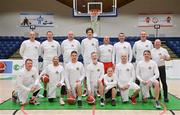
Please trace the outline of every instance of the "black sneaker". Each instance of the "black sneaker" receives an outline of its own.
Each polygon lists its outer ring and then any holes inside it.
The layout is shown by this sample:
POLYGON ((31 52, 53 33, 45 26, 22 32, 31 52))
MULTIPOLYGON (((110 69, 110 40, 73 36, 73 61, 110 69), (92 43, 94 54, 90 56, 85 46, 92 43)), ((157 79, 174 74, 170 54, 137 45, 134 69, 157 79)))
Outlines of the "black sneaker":
POLYGON ((43 95, 45 97, 47 97, 47 90, 44 90, 43 95))
POLYGON ((101 98, 100 101, 100 105, 103 106, 105 105, 104 100, 104 98, 101 98))
POLYGON ((113 100, 111 102, 112 106, 116 106, 116 102, 115 99, 111 99, 113 100))
POLYGON ((83 94, 82 95, 83 97, 87 96, 87 90, 84 90, 83 94))
POLYGON ((155 101, 155 105, 156 109, 161 109, 161 105, 160 105, 159 101, 155 101))
POLYGON ((15 89, 12 93, 12 100, 15 104, 17 101, 18 97, 17 96, 17 92, 15 92, 15 89))
POLYGON ((164 102, 169 102, 169 99, 168 98, 164 98, 164 102))
POLYGON ((121 96, 120 91, 117 91, 117 95, 116 93, 117 96, 121 96))
POLYGON ((77 103, 79 107, 82 107, 82 100, 78 100, 77 103))

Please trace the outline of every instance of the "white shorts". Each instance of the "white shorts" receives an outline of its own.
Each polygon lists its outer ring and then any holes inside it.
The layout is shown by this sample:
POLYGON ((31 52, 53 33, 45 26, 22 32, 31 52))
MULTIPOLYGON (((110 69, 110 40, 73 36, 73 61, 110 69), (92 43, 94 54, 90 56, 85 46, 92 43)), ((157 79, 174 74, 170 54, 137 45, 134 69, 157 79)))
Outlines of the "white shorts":
POLYGON ((125 101, 129 101, 129 90, 133 89, 134 90, 139 90, 140 88, 136 83, 132 82, 131 84, 130 82, 130 87, 126 90, 120 90, 120 91, 122 98, 123 103, 125 101))

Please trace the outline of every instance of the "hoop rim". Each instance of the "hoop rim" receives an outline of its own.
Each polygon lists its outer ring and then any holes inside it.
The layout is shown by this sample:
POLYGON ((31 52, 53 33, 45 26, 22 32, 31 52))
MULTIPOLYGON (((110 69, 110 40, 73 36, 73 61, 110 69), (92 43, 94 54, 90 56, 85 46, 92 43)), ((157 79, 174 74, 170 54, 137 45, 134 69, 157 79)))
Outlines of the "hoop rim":
POLYGON ((100 9, 92 9, 88 12, 91 12, 89 13, 91 17, 94 16, 99 16, 100 14, 100 9))

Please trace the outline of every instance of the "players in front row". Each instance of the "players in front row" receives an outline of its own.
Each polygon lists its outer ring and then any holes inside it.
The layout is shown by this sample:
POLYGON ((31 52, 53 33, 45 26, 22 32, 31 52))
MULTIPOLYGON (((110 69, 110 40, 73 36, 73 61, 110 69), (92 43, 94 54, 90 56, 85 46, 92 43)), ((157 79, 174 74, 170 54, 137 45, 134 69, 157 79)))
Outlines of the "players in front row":
MULTIPOLYGON (((87 79, 88 91, 88 97, 92 97, 94 100, 89 103, 95 104, 95 98, 99 91, 100 95, 100 105, 103 106, 105 105, 105 100, 110 98, 112 106, 116 106, 116 99, 115 101, 116 94, 116 90, 119 89, 121 93, 122 98, 122 102, 125 103, 129 101, 129 90, 132 89, 134 90, 131 98, 132 104, 136 104, 136 96, 139 92, 141 87, 143 98, 143 102, 146 102, 149 95, 149 87, 154 86, 155 102, 155 106, 157 109, 161 108, 159 101, 158 102, 159 96, 159 83, 156 79, 159 77, 159 73, 157 65, 154 61, 151 60, 151 53, 149 50, 145 50, 143 54, 145 60, 138 62, 136 71, 137 77, 140 81, 140 87, 134 83, 135 75, 135 71, 133 66, 128 60, 128 54, 122 53, 120 59, 121 61, 117 64, 115 68, 115 73, 112 67, 107 69, 107 74, 104 74, 104 67, 103 63, 99 62, 98 61, 97 53, 92 51, 91 56, 91 63, 87 67, 86 75, 87 79)), ((37 70, 32 66, 32 60, 28 58, 25 62, 25 68, 22 69, 19 76, 17 78, 17 89, 13 93, 13 99, 19 99, 22 105, 26 103, 29 93, 32 91, 33 95, 30 100, 30 104, 36 104, 36 98, 40 89, 40 77, 47 73, 45 77, 49 76, 48 79, 48 88, 44 88, 45 90, 48 89, 48 98, 49 102, 53 102, 56 97, 56 91, 57 87, 61 88, 60 104, 65 105, 63 97, 66 93, 65 83, 68 90, 68 97, 73 95, 74 100, 77 99, 78 106, 82 106, 82 82, 85 76, 84 67, 82 63, 77 61, 78 53, 75 51, 71 51, 71 61, 65 66, 65 70, 59 62, 59 58, 57 56, 53 57, 52 64, 49 64, 42 72, 39 77, 37 70)), ((47 81, 43 76, 41 81, 47 81)))

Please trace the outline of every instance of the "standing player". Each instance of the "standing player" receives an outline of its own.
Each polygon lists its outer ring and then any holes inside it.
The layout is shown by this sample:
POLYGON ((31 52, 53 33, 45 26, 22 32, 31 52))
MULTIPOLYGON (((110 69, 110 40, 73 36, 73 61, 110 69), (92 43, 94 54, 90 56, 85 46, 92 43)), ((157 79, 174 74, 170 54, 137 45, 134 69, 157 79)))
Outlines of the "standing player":
POLYGON ((34 62, 30 59, 26 59, 25 62, 25 67, 21 69, 17 77, 16 84, 16 89, 13 93, 12 99, 14 100, 12 101, 16 101, 18 99, 21 105, 22 105, 26 104, 27 98, 28 100, 28 96, 31 92, 32 94, 32 96, 29 102, 31 104, 38 104, 36 96, 37 96, 40 90, 40 86, 41 88, 38 78, 39 78, 38 71, 35 67, 32 67, 33 63, 34 62), (18 95, 15 95, 16 94, 18 95))
POLYGON ((153 60, 157 63, 160 75, 160 77, 163 87, 164 98, 164 102, 168 102, 169 101, 168 96, 168 89, 166 81, 166 76, 165 65, 165 61, 169 61, 170 60, 170 56, 167 50, 166 49, 161 47, 161 41, 158 39, 156 39, 154 43, 154 47, 151 51, 152 56, 152 60, 153 60))
POLYGON ((97 54, 96 52, 92 52, 91 55, 91 59, 92 61, 87 67, 86 73, 87 79, 88 93, 90 97, 90 95, 95 96, 97 93, 98 90, 99 92, 102 100, 104 92, 104 87, 102 83, 103 78, 104 74, 104 67, 103 63, 97 61, 98 57, 97 59, 97 54))
MULTIPOLYGON (((42 75, 47 74, 49 76, 48 91, 48 100, 49 102, 53 102, 56 97, 56 88, 59 87, 61 88, 61 96, 59 102, 62 106, 63 105, 65 104, 63 99, 63 95, 64 96, 66 92, 64 80, 65 75, 64 68, 63 69, 62 65, 59 64, 59 57, 55 56, 54 56, 52 60, 52 64, 50 64, 41 72, 40 76, 44 76, 42 75)), ((46 87, 44 87, 44 94, 47 93, 46 87)), ((47 84, 44 85, 47 86, 47 84)))
MULTIPOLYGON (((111 98, 111 104, 112 106, 116 106, 116 100, 115 102, 116 92, 117 82, 116 77, 113 71, 113 68, 111 67, 110 66, 107 70, 107 74, 104 75, 103 80, 104 78, 105 92, 105 98, 111 98)), ((100 101, 101 106, 104 106, 104 100, 102 97, 100 101)))
POLYGON ((72 51, 76 51, 78 53, 78 57, 80 53, 80 49, 81 45, 80 47, 80 42, 74 39, 74 33, 71 31, 69 31, 68 34, 68 39, 64 40, 61 45, 61 51, 63 55, 63 60, 65 65, 66 64, 71 61, 70 57, 71 59, 71 53, 72 51))
POLYGON ((118 37, 119 41, 118 43, 114 44, 114 50, 115 64, 120 63, 121 60, 120 59, 122 53, 124 53, 128 54, 128 58, 129 56, 128 61, 131 62, 132 58, 132 51, 130 43, 126 42, 125 39, 125 34, 124 33, 120 33, 118 37))
POLYGON ((144 56, 144 60, 139 62, 137 65, 136 70, 136 74, 138 79, 139 79, 142 92, 143 98, 143 102, 147 102, 147 98, 149 97, 149 88, 153 85, 155 97, 155 107, 158 109, 162 108, 161 107, 159 101, 158 102, 159 96, 159 90, 160 92, 159 84, 158 80, 155 79, 159 78, 159 73, 157 63, 152 60, 151 59, 151 52, 149 50, 145 50, 143 54, 144 56))
POLYGON ((128 61, 128 55, 124 53, 125 54, 121 54, 121 58, 120 56, 121 62, 117 64, 116 63, 116 67, 115 72, 117 77, 118 87, 120 90, 122 98, 122 102, 125 103, 129 101, 129 90, 133 89, 134 91, 133 95, 131 96, 131 100, 132 104, 136 104, 136 97, 139 92, 140 88, 135 82, 134 84, 135 77, 135 73, 134 66, 130 63, 128 61))
POLYGON ((58 56, 59 57, 61 53, 60 50, 60 45, 57 41, 53 40, 53 32, 49 31, 47 33, 47 40, 43 42, 42 41, 41 48, 41 53, 43 60, 43 69, 50 64, 51 64, 51 62, 54 56, 58 56))
POLYGON ((110 67, 113 67, 114 57, 113 52, 114 54, 113 50, 113 46, 110 44, 109 43, 110 41, 108 36, 105 36, 103 42, 104 40, 104 44, 100 46, 99 47, 99 57, 100 63, 101 61, 104 65, 104 69, 105 73, 107 73, 107 69, 110 67))
POLYGON ((143 52, 146 50, 151 50, 153 47, 153 45, 151 41, 147 40, 147 33, 145 31, 141 31, 140 36, 140 40, 136 41, 133 47, 133 55, 136 60, 136 64, 140 61, 144 59, 143 56, 143 52))
POLYGON ((20 47, 20 52, 19 52, 22 57, 25 63, 26 58, 27 59, 32 59, 33 63, 33 66, 37 68, 37 69, 39 68, 38 65, 38 60, 40 53, 40 42, 39 42, 35 40, 36 36, 36 33, 34 31, 30 31, 32 32, 29 32, 29 40, 27 40, 23 41, 20 47))
POLYGON ((68 95, 73 95, 75 97, 77 96, 78 102, 77 100, 78 106, 82 106, 82 88, 81 84, 83 79, 84 79, 85 74, 83 64, 81 62, 77 61, 78 57, 78 53, 76 51, 72 51, 71 54, 71 61, 65 66, 66 78, 65 78, 68 90, 68 95), (76 94, 77 92, 77 95, 76 94))
MULTIPOLYGON (((81 46, 81 51, 83 58, 83 59, 85 70, 86 72, 87 65, 91 63, 91 53, 93 52, 97 52, 98 50, 99 44, 97 39, 93 38, 93 34, 94 32, 92 28, 88 28, 86 29, 87 39, 86 37, 83 41, 82 39, 81 46)), ((86 76, 84 82, 85 89, 83 95, 84 96, 88 95, 87 94, 86 88, 87 88, 86 80, 86 76)))

